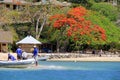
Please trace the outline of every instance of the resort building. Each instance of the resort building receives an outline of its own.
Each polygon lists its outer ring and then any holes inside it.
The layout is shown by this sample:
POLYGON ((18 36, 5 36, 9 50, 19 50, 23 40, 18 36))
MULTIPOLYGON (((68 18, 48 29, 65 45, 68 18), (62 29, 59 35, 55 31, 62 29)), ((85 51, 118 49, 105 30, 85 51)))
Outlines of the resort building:
POLYGON ((0 52, 8 52, 8 44, 11 44, 13 41, 12 33, 9 31, 0 30, 0 52))
POLYGON ((60 2, 56 0, 34 0, 30 2, 28 2, 24 0, 0 0, 0 8, 7 8, 13 10, 19 9, 17 10, 22 10, 28 6, 28 5, 31 6, 35 6, 43 4, 47 4, 49 2, 54 5, 61 6, 65 7, 63 6, 67 7, 65 6, 69 6, 72 4, 65 2, 60 2))
POLYGON ((28 53, 32 53, 33 49, 33 46, 37 46, 39 49, 40 44, 43 44, 37 40, 33 37, 32 36, 29 36, 25 37, 25 38, 21 40, 16 43, 18 46, 21 46, 21 49, 28 53))
POLYGON ((113 4, 114 6, 118 6, 117 5, 119 1, 120 0, 103 0, 103 2, 107 2, 113 4))
POLYGON ((21 9, 25 7, 27 3, 28 5, 29 3, 23 0, 0 0, 0 8, 6 8, 14 10, 19 9, 21 9))

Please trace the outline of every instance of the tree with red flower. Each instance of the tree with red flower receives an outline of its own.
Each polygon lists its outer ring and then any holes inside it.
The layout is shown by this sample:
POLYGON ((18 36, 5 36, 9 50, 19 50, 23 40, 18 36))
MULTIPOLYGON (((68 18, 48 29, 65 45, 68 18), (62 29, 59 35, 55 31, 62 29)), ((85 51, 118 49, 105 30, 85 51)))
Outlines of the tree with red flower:
POLYGON ((64 32, 65 31, 67 36, 69 37, 67 38, 71 38, 74 42, 79 42, 79 44, 89 44, 103 42, 106 40, 106 35, 105 30, 101 27, 95 24, 94 24, 89 20, 87 20, 88 13, 89 11, 85 9, 86 8, 80 6, 80 7, 73 8, 68 11, 66 15, 64 14, 57 14, 50 17, 50 19, 53 23, 53 27, 61 31, 62 32, 64 32))

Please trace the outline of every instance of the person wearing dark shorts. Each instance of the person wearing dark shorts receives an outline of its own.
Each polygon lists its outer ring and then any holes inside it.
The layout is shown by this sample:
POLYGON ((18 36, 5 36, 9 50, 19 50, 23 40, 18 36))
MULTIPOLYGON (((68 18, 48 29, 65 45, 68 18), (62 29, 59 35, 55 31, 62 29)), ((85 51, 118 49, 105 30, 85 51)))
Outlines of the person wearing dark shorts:
POLYGON ((20 60, 22 59, 22 48, 21 50, 20 45, 16 51, 17 55, 17 59, 20 60))
POLYGON ((38 57, 38 49, 35 45, 34 48, 33 53, 33 57, 35 60, 36 67, 38 64, 38 59, 37 61, 38 57))

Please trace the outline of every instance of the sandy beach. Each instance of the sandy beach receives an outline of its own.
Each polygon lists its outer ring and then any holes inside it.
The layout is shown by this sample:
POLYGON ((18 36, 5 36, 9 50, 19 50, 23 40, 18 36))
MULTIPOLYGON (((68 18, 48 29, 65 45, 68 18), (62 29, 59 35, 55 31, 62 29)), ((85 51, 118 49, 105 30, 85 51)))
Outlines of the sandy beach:
MULTIPOLYGON (((68 58, 51 58, 47 60, 49 61, 75 61, 73 62, 82 61, 107 61, 120 62, 120 57, 116 56, 106 56, 100 57, 96 56, 93 56, 89 57, 81 57, 73 58, 75 57, 71 58, 72 57, 68 58)), ((8 54, 6 53, 0 53, 0 60, 7 60, 8 54)), ((16 54, 17 53, 10 53, 13 55, 16 57, 17 57, 16 54)))
POLYGON ((55 59, 51 59, 48 61, 75 61, 73 62, 82 61, 107 61, 116 62, 120 62, 120 57, 82 57, 84 58, 80 57, 82 58, 67 58, 55 59))
MULTIPOLYGON (((7 60, 8 58, 8 53, 0 53, 0 60, 7 60)), ((12 54, 14 56, 15 56, 16 59, 17 57, 16 53, 9 53, 12 54)))

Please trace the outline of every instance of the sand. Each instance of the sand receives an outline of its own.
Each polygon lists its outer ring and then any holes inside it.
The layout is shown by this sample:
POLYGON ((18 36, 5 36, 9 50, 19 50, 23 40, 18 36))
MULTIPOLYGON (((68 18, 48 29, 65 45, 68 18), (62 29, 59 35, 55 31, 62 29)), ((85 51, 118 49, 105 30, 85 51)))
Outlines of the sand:
POLYGON ((73 62, 82 61, 107 61, 116 62, 120 62, 120 57, 82 57, 84 58, 80 57, 82 58, 67 58, 55 59, 51 59, 48 61, 75 61, 73 62))
MULTIPOLYGON (((120 57, 114 56, 108 56, 104 57, 106 56, 102 57, 98 57, 94 56, 95 57, 85 57, 71 58, 52 58, 47 60, 50 61, 76 61, 74 62, 81 61, 107 61, 120 62, 120 57)), ((7 60, 8 59, 7 56, 8 58, 8 53, 0 53, 0 60, 7 60)), ((15 56, 16 59, 17 57, 16 53, 9 53, 15 56)))
MULTIPOLYGON (((7 60, 8 58, 8 53, 0 53, 0 60, 7 60)), ((16 59, 17 57, 16 53, 9 53, 12 54, 16 59)))

